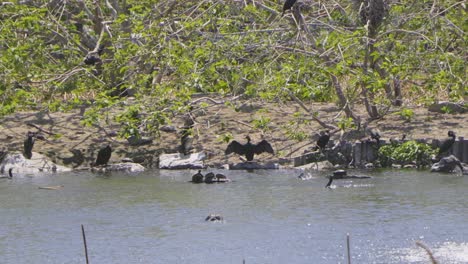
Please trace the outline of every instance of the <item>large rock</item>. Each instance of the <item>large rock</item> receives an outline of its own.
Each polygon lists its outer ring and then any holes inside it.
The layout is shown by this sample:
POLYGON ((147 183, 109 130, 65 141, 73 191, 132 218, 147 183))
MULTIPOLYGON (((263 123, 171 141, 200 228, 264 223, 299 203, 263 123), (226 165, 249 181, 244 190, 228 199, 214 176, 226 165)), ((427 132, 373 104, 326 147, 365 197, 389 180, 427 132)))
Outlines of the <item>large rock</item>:
POLYGON ((107 166, 103 167, 93 167, 92 170, 97 171, 114 171, 133 172, 143 172, 145 169, 141 164, 129 162, 126 162, 122 163, 118 163, 108 164, 107 166))
POLYGON ((39 153, 33 152, 31 159, 26 159, 22 154, 18 153, 7 153, 1 161, 0 164, 0 171, 3 173, 9 169, 9 168, 13 168, 13 173, 17 173, 22 174, 26 173, 31 174, 49 172, 60 172, 71 171, 71 169, 54 163, 47 157, 39 153))
POLYGON ((453 172, 456 168, 458 165, 463 173, 464 169, 461 163, 454 155, 450 155, 450 156, 442 158, 439 162, 433 164, 431 168, 431 172, 444 172, 446 173, 453 172))
POLYGON ((432 112, 445 113, 464 113, 468 111, 468 108, 466 104, 455 103, 446 101, 441 101, 443 102, 435 103, 429 106, 428 110, 432 112))
POLYGON ((193 153, 189 155, 185 155, 180 153, 164 154, 160 155, 159 160, 159 168, 162 169, 201 169, 205 166, 203 161, 206 159, 206 155, 203 151, 198 153, 193 153))

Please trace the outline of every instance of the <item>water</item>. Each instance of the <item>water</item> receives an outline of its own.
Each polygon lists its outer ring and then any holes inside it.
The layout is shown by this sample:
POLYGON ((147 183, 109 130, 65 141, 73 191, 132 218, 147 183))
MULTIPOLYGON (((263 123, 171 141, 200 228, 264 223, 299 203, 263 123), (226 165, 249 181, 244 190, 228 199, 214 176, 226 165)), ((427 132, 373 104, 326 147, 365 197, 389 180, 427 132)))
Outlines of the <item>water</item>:
POLYGON ((415 241, 422 241, 431 248, 440 263, 468 263, 468 177, 430 173, 410 170, 365 172, 374 178, 361 180, 335 180, 333 189, 325 189, 326 180, 323 174, 315 174, 311 180, 303 181, 296 177, 299 173, 292 171, 229 171, 223 172, 235 182, 223 184, 193 184, 188 182, 195 171, 158 171, 154 170, 136 175, 119 173, 108 174, 72 173, 36 176, 18 176, 11 180, 0 179, 0 263, 85 263, 80 224, 85 226, 90 263, 243 263, 317 263, 347 263, 346 246, 346 234, 350 233, 352 263, 429 263, 428 257, 423 250, 415 245, 415 241), (224 222, 204 222, 205 217, 211 213, 218 213, 224 217, 224 222), (64 185, 61 190, 41 190, 38 186, 64 185))

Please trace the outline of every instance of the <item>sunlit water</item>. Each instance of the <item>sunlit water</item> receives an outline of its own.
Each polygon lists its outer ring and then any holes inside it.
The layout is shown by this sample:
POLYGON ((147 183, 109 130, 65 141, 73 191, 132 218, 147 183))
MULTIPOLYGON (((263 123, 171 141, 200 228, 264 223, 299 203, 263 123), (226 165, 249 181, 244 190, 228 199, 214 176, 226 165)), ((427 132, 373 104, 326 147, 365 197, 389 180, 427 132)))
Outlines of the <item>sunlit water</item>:
POLYGON ((350 234, 352 263, 430 263, 427 254, 414 243, 418 240, 429 246, 440 263, 468 263, 468 177, 412 171, 353 172, 360 175, 366 173, 374 178, 361 180, 335 180, 333 189, 323 188, 327 182, 324 174, 314 174, 312 179, 305 181, 296 178, 299 173, 292 171, 223 171, 234 182, 223 184, 193 184, 188 182, 196 171, 153 171, 137 174, 114 173, 110 174, 70 173, 30 177, 26 175, 0 180, 0 263, 85 263, 81 225, 85 226, 90 263, 243 263, 333 263, 347 263, 346 234, 350 234), (224 217, 224 222, 204 222, 205 217, 211 213, 218 213, 224 217), (61 190, 42 190, 38 186, 64 185, 61 190))

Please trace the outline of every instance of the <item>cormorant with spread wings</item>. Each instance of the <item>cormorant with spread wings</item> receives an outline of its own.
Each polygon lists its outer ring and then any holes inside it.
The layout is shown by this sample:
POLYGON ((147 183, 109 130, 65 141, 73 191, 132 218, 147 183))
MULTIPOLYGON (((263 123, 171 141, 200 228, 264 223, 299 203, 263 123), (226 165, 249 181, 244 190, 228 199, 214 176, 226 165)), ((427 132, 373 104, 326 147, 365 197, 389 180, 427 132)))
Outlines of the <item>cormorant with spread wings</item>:
POLYGON ((240 155, 245 155, 247 161, 252 161, 254 157, 254 154, 260 154, 264 152, 274 154, 274 151, 271 145, 265 140, 263 140, 257 144, 255 144, 251 143, 251 139, 250 136, 246 136, 246 138, 248 142, 246 144, 242 144, 236 141, 235 140, 230 143, 225 151, 226 156, 227 155, 231 153, 236 153, 240 155))

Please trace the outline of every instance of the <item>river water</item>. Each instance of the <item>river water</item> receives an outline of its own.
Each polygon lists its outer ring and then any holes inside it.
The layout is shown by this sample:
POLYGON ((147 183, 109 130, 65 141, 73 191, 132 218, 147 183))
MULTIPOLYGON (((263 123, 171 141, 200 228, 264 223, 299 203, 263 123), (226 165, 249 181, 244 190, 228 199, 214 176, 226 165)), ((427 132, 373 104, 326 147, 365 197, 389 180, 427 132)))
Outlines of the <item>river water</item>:
POLYGON ((85 263, 81 225, 85 227, 90 263, 240 263, 347 263, 346 234, 350 234, 350 248, 352 263, 429 263, 429 259, 423 250, 415 245, 415 241, 421 241, 431 249, 440 263, 468 263, 468 176, 437 174, 414 170, 356 171, 351 174, 369 175, 374 178, 361 180, 335 180, 332 189, 323 188, 327 182, 324 174, 314 173, 312 179, 303 181, 297 178, 298 173, 292 170, 246 171, 223 171, 234 182, 222 184, 193 184, 188 182, 196 171, 168 171, 150 170, 139 174, 92 174, 87 172, 32 176, 18 175, 11 180, 0 179, 0 263, 85 263), (222 214, 224 222, 205 222, 205 217, 211 213, 222 214), (61 190, 44 190, 37 187, 63 185, 61 190))

